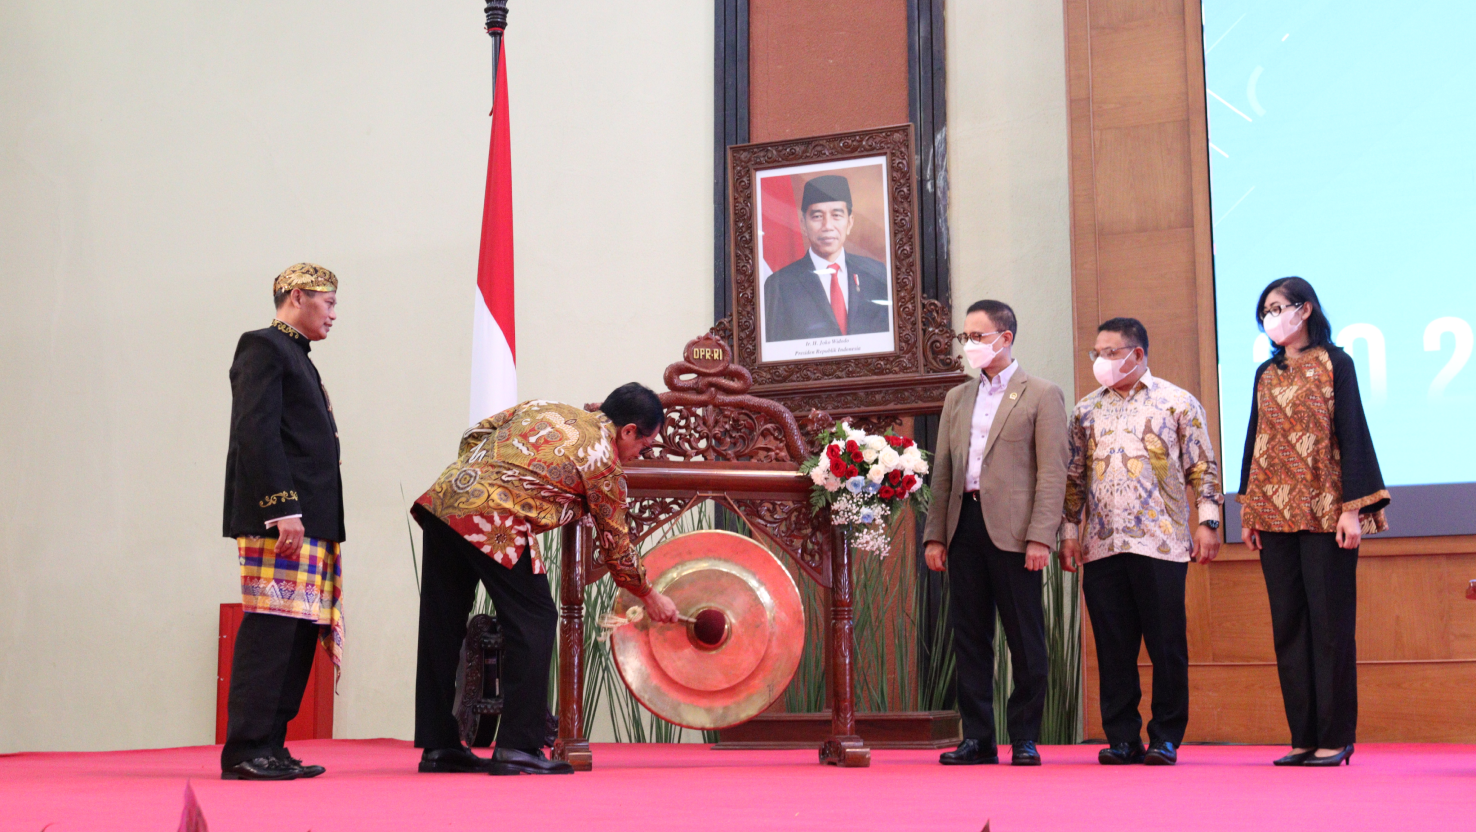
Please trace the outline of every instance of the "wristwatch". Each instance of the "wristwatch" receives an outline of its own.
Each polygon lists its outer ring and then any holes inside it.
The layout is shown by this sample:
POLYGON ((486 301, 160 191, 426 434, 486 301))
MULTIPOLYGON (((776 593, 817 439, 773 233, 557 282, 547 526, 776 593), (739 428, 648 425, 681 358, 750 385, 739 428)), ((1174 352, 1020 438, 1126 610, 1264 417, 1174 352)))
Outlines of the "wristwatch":
POLYGON ((1212 530, 1219 530, 1221 523, 1219 520, 1203 520, 1200 525, 1206 526, 1212 530))

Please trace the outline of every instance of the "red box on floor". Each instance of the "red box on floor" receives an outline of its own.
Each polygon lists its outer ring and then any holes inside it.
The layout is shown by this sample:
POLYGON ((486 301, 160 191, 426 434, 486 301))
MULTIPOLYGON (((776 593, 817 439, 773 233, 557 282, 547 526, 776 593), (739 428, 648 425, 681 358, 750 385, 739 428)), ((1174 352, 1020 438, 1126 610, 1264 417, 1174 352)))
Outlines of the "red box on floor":
MULTIPOLYGON (((331 739, 333 734, 334 679, 335 675, 331 657, 320 640, 298 715, 288 725, 287 740, 331 739)), ((227 726, 227 705, 235 640, 243 615, 242 604, 220 604, 217 686, 217 715, 215 744, 224 744, 227 726)))

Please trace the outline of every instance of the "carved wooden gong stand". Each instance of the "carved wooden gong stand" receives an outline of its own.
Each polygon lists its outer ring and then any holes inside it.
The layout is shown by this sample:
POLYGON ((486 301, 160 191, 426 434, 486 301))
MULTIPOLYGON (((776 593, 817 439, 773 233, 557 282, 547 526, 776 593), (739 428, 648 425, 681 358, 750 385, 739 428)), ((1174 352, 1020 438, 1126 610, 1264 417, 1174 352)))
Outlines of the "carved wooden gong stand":
MULTIPOLYGON (((638 544, 702 501, 712 500, 732 511, 794 560, 805 575, 830 591, 830 626, 827 630, 828 679, 832 718, 831 734, 820 747, 820 762, 850 767, 868 767, 871 753, 855 731, 853 607, 850 554, 843 528, 831 525, 828 511, 813 513, 809 505, 810 481, 798 467, 811 454, 807 437, 833 426, 830 416, 814 410, 805 420, 805 433, 789 409, 775 401, 748 395, 753 376, 744 367, 731 363, 733 353, 726 342, 709 333, 686 344, 683 360, 669 366, 663 377, 669 391, 660 395, 667 417, 655 444, 642 459, 625 465, 632 541, 638 544)), ((585 525, 571 524, 563 527, 559 654, 559 735, 552 754, 585 771, 593 765, 583 715, 584 588, 603 573, 593 565, 593 534, 585 525)))

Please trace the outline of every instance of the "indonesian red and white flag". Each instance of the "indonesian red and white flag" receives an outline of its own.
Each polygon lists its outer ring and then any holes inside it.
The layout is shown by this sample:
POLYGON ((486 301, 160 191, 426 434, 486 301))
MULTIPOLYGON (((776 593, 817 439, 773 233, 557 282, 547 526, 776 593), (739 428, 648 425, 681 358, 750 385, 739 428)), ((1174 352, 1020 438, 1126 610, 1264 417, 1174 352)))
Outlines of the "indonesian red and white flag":
POLYGON ((495 91, 474 313, 470 400, 470 421, 472 425, 517 403, 512 197, 511 189, 510 140, 505 52, 499 50, 495 91))

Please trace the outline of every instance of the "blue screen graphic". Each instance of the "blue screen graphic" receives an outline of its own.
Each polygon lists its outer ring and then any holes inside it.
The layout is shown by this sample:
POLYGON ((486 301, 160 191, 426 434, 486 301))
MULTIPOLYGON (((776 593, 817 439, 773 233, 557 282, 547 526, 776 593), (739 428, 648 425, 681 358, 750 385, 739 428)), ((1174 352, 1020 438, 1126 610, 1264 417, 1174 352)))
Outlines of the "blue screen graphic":
POLYGON ((1318 291, 1337 342, 1352 354, 1383 475, 1390 486, 1476 481, 1476 367, 1471 363, 1476 309, 1476 102, 1476 61, 1472 58, 1476 3, 1469 0, 1404 0, 1400 2, 1271 0, 1240 2, 1205 0, 1203 6, 1223 441, 1226 490, 1237 489, 1255 367, 1269 355, 1270 344, 1255 326, 1256 298, 1270 280, 1291 274, 1307 278, 1318 291))

